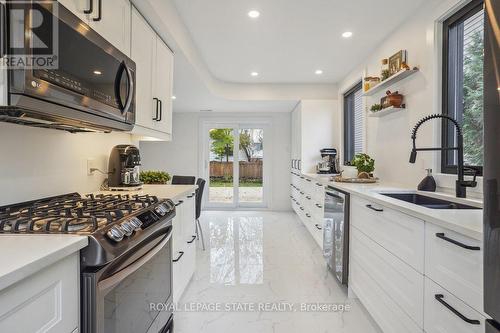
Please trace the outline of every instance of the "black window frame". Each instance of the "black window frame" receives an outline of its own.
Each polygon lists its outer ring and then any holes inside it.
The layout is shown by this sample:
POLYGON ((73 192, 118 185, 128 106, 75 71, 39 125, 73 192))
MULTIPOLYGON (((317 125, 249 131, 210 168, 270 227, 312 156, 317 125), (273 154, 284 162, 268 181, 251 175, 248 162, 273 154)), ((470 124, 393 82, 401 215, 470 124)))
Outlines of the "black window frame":
MULTIPOLYGON (((442 31, 443 32, 442 45, 442 114, 450 116, 455 119, 455 115, 449 107, 449 94, 450 86, 455 85, 456 81, 449 80, 450 62, 450 56, 463 57, 463 45, 457 43, 455 47, 458 52, 454 54, 450 54, 450 28, 458 22, 462 22, 471 17, 484 8, 484 0, 473 0, 443 22, 442 31)), ((442 129, 441 142, 443 148, 455 146, 455 129, 451 123, 446 121, 442 121, 442 129)), ((450 150, 443 150, 441 153, 441 172, 447 174, 458 174, 457 165, 451 162, 449 156, 450 150)), ((468 168, 476 169, 478 177, 483 175, 483 166, 477 166, 467 165, 468 168)), ((456 120, 462 125, 463 111, 456 120)), ((457 84, 463 84, 462 80, 457 84)))
POLYGON ((344 152, 343 157, 344 161, 344 165, 350 165, 351 162, 355 155, 355 107, 354 109, 355 93, 362 89, 362 81, 361 81, 344 93, 343 97, 344 127, 344 131, 343 135, 344 139, 344 152))

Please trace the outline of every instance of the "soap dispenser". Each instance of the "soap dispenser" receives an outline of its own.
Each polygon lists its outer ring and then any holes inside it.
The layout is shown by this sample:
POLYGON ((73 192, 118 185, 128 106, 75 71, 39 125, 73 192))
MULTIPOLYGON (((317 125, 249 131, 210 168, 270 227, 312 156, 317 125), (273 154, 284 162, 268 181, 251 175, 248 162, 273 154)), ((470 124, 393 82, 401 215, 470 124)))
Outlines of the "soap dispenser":
POLYGON ((418 190, 423 191, 431 192, 435 192, 436 190, 436 183, 434 178, 432 175, 432 169, 426 169, 427 173, 427 176, 420 182, 418 186, 418 190))

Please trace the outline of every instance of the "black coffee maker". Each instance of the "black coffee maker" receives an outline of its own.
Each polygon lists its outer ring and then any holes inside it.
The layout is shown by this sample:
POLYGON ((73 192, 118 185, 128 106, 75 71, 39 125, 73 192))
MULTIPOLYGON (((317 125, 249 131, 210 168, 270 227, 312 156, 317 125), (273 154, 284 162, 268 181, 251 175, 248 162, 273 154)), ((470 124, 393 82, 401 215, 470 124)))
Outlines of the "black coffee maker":
POLYGON ((127 189, 125 188, 136 187, 142 185, 139 175, 140 171, 141 160, 138 148, 132 145, 118 145, 113 148, 110 155, 108 169, 109 174, 108 185, 110 189, 116 188, 127 189))
POLYGON ((322 160, 317 166, 317 173, 320 174, 338 174, 338 167, 337 150, 334 148, 325 148, 320 150, 320 155, 321 153, 322 160))

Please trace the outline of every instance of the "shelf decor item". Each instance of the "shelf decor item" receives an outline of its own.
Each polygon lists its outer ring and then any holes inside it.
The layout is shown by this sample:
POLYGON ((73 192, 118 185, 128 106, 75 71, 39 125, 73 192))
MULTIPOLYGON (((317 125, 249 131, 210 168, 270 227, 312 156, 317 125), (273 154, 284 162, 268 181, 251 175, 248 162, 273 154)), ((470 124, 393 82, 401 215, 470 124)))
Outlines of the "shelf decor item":
POLYGON ((389 58, 389 67, 390 75, 393 75, 397 73, 401 70, 404 69, 409 68, 407 64, 407 51, 405 50, 400 50, 389 58))
POLYGON ((364 80, 363 90, 366 92, 375 86, 380 83, 380 78, 376 77, 365 77, 364 80))
POLYGON ((373 112, 377 112, 381 110, 382 110, 382 105, 377 103, 377 104, 372 105, 370 109, 373 112))
POLYGON ((393 93, 389 90, 386 91, 386 96, 382 97, 381 100, 382 109, 390 107, 399 108, 405 107, 403 105, 403 95, 398 93, 398 91, 397 91, 393 93))
POLYGON ((171 178, 169 174, 169 173, 162 171, 144 171, 140 172, 140 181, 146 184, 164 185, 168 183, 168 180, 169 182, 171 178))

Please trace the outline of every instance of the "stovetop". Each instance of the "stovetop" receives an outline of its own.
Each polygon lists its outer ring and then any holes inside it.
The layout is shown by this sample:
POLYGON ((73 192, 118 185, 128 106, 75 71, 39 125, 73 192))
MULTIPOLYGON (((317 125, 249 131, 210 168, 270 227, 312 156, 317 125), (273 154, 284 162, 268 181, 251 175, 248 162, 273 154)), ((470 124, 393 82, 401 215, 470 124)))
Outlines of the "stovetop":
MULTIPOLYGON (((174 209, 174 204, 166 200, 159 200, 156 196, 144 195, 96 195, 90 194, 84 197, 77 193, 63 195, 9 206, 0 207, 0 233, 43 233, 56 234, 60 233, 88 235, 113 224, 120 220, 144 210, 161 206, 164 214, 174 209)), ((135 227, 140 227, 139 223, 135 227)))

